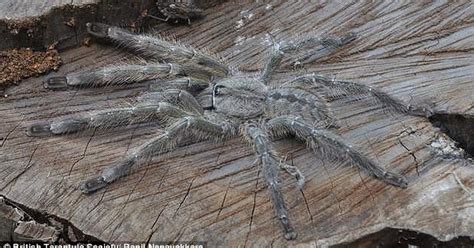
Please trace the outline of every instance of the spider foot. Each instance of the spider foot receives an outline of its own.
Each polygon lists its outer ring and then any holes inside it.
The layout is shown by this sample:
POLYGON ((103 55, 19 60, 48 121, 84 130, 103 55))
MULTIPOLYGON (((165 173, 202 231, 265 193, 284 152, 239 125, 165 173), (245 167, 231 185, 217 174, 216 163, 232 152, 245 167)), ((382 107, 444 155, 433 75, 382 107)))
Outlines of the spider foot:
POLYGON ((298 237, 297 236, 296 230, 295 232, 292 228, 291 230, 285 233, 284 235, 285 239, 290 240, 294 240, 298 237))
POLYGON ((52 134, 51 127, 52 126, 48 123, 38 123, 31 125, 27 130, 27 135, 31 137, 41 137, 48 136, 52 134))
POLYGON ((86 25, 88 33, 96 37, 101 38, 107 38, 110 26, 105 24, 99 23, 87 23, 86 25))
POLYGON ((70 87, 69 86, 67 83, 67 78, 64 76, 59 76, 55 77, 51 77, 47 79, 43 82, 43 86, 45 89, 56 90, 64 90, 70 87))
POLYGON ((285 234, 284 235, 285 239, 289 240, 293 240, 297 238, 297 233, 294 229, 289 222, 289 219, 285 216, 280 217, 280 218, 284 231, 285 234))
POLYGON ((98 177, 91 178, 85 181, 81 182, 80 186, 79 184, 79 189, 85 194, 91 194, 103 188, 109 184, 104 180, 105 179, 101 176, 96 176, 98 177))
POLYGON ((382 177, 382 180, 392 185, 402 188, 406 188, 408 187, 408 183, 406 178, 400 175, 390 172, 385 172, 382 177))
POLYGON ((342 45, 348 44, 349 43, 357 39, 357 34, 353 32, 349 32, 351 33, 348 33, 340 38, 340 41, 342 45))
POLYGON ((357 35, 355 33, 351 32, 351 33, 346 34, 343 36, 335 38, 329 37, 325 37, 321 38, 322 43, 324 47, 338 48, 347 44, 353 41, 357 38, 357 35))

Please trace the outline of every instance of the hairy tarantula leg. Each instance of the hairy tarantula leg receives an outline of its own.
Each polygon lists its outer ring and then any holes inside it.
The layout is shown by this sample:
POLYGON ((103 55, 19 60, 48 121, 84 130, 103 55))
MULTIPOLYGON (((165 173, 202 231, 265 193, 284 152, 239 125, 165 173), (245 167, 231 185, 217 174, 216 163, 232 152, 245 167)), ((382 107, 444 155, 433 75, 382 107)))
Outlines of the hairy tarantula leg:
POLYGON ((188 111, 197 115, 201 115, 204 113, 204 109, 200 104, 195 97, 188 92, 184 90, 174 89, 169 89, 163 91, 153 92, 149 92, 142 95, 136 99, 139 101, 138 106, 146 105, 157 105, 161 102, 166 102, 177 106, 181 109, 188 111))
POLYGON ((291 51, 292 50, 308 49, 310 51, 306 53, 295 62, 295 65, 300 64, 310 63, 316 60, 327 56, 336 51, 341 47, 355 40, 357 36, 355 33, 349 33, 341 37, 336 38, 328 37, 317 38, 311 37, 300 42, 295 44, 290 44, 283 48, 283 50, 291 51), (313 48, 316 46, 318 48, 313 48))
POLYGON ((244 134, 245 136, 253 146, 256 153, 257 153, 258 159, 262 164, 262 169, 268 188, 271 199, 277 215, 285 233, 284 235, 286 239, 291 240, 296 238, 297 234, 290 222, 280 186, 280 180, 278 176, 279 163, 273 154, 270 141, 262 129, 253 124, 247 124, 244 129, 244 134))
POLYGON ((140 146, 135 150, 128 154, 127 158, 123 161, 110 167, 102 172, 100 176, 96 176, 81 183, 79 187, 83 193, 89 194, 94 192, 117 180, 118 179, 125 176, 131 172, 133 168, 139 166, 143 160, 147 160, 152 156, 162 154, 173 150, 177 145, 181 143, 184 138, 190 135, 200 140, 208 139, 223 140, 235 135, 235 129, 226 122, 216 124, 201 117, 185 116, 172 124, 166 129, 164 133, 157 137, 140 146))
POLYGON ((83 130, 89 128, 107 128, 135 123, 138 123, 158 119, 165 121, 172 117, 178 118, 186 114, 184 111, 166 102, 162 102, 155 105, 144 105, 126 108, 121 108, 99 111, 90 112, 81 116, 74 116, 70 117, 50 123, 44 123, 34 124, 28 128, 27 135, 37 137, 51 135, 57 135, 71 133, 83 130))
POLYGON ((105 67, 99 69, 69 74, 65 76, 51 77, 44 82, 44 87, 48 89, 57 90, 63 90, 70 87, 91 86, 105 86, 115 84, 123 84, 137 82, 154 79, 169 75, 178 76, 191 76, 202 79, 209 79, 211 75, 204 71, 188 66, 182 66, 174 64, 165 64, 153 63, 155 64, 137 65, 128 64, 122 65, 116 65, 105 67))
POLYGON ((317 46, 322 46, 321 49, 325 49, 331 52, 338 48, 343 46, 353 41, 357 38, 356 34, 351 32, 344 35, 344 36, 333 38, 335 37, 307 37, 302 39, 295 42, 289 42, 282 44, 280 48, 284 53, 294 52, 303 49, 309 49, 313 48, 317 46))
POLYGON ((406 105, 401 101, 379 90, 369 86, 352 82, 342 81, 338 81, 327 78, 313 73, 314 74, 309 74, 298 77, 290 82, 290 84, 295 82, 299 83, 303 83, 315 85, 320 85, 325 87, 328 91, 327 93, 329 97, 336 97, 340 95, 345 96, 359 95, 366 96, 372 96, 375 101, 398 112, 403 113, 419 116, 425 116, 427 112, 423 109, 414 108, 406 105))
POLYGON ((208 81, 197 79, 190 77, 182 77, 184 78, 179 78, 167 81, 161 80, 162 79, 157 79, 146 81, 150 83, 149 88, 149 90, 154 91, 161 91, 167 89, 176 89, 185 90, 191 92, 198 92, 206 88, 210 85, 208 81))
POLYGON ((123 29, 100 23, 87 23, 87 31, 94 36, 101 38, 107 38, 131 50, 136 53, 149 58, 164 60, 168 62, 181 64, 185 63, 192 64, 197 64, 209 69, 212 74, 218 76, 225 76, 230 72, 229 68, 217 59, 203 53, 174 42, 167 41, 159 38, 147 35, 139 35, 131 33, 123 29))
POLYGON ((289 134, 293 134, 299 138, 306 141, 314 151, 318 151, 322 154, 332 156, 330 157, 339 159, 343 156, 356 164, 361 169, 365 171, 372 176, 394 186, 405 188, 408 186, 407 180, 403 176, 387 171, 383 168, 378 166, 373 162, 344 142, 341 137, 327 130, 321 129, 316 129, 305 123, 299 117, 289 116, 281 116, 273 119, 267 123, 267 127, 274 136, 281 136, 289 134))
POLYGON ((268 61, 265 65, 263 69, 261 74, 261 78, 264 82, 268 82, 271 75, 279 66, 285 54, 289 54, 293 53, 302 49, 311 49, 311 51, 304 56, 302 60, 303 63, 308 63, 320 58, 328 55, 332 53, 341 47, 355 40, 356 36, 353 32, 339 38, 331 38, 325 37, 321 38, 311 37, 294 42, 290 42, 285 44, 277 43, 273 45, 272 51, 270 57, 268 61))

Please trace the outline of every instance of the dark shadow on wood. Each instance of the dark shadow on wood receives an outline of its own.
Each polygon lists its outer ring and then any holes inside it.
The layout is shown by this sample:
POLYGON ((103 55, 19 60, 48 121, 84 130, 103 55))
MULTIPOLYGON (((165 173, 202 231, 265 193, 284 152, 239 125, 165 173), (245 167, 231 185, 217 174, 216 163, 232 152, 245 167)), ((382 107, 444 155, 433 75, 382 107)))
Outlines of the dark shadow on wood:
POLYGON ((466 116, 458 114, 436 114, 432 116, 431 115, 430 120, 435 126, 440 128, 440 129, 454 140, 458 142, 460 147, 464 149, 468 153, 470 157, 474 157, 474 117, 466 116))
POLYGON ((333 248, 346 248, 350 247, 352 248, 361 247, 393 248, 414 247, 438 247, 436 248, 450 247, 465 248, 474 246, 474 240, 466 236, 457 237, 445 242, 439 240, 428 234, 405 229, 385 228, 377 232, 365 236, 352 242, 344 243, 339 245, 331 246, 333 248))

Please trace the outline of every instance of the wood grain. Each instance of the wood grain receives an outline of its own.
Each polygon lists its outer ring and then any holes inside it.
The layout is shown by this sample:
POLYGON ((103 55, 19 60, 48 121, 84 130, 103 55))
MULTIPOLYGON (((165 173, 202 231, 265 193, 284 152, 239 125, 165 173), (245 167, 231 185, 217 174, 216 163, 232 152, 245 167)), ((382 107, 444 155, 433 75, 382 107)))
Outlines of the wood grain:
MULTIPOLYGON (((298 190, 293 179, 282 173, 285 196, 289 211, 299 235, 296 241, 288 242, 283 238, 258 168, 253 166, 254 158, 251 149, 238 139, 219 144, 205 142, 186 146, 152 162, 135 173, 90 196, 83 195, 76 189, 80 181, 96 174, 110 164, 123 158, 129 149, 160 133, 155 125, 147 124, 103 131, 90 131, 80 134, 39 139, 25 136, 25 127, 34 122, 54 119, 59 116, 123 105, 146 88, 145 84, 61 92, 53 92, 42 89, 42 77, 27 80, 6 92, 9 96, 0 100, 0 147, 0 194, 27 206, 67 219, 83 232, 108 242, 123 241, 150 241, 191 240, 206 241, 211 246, 265 246, 310 245, 325 246, 351 240, 388 226, 425 232, 445 241, 458 236, 472 236, 474 232, 473 163, 462 159, 442 159, 432 145, 433 141, 446 138, 427 119, 386 113, 378 106, 366 101, 349 102, 344 99, 331 102, 332 110, 340 122, 340 135, 385 168, 406 175, 409 181, 408 189, 399 189, 384 184, 341 162, 322 161, 294 140, 278 141, 277 148, 308 177, 304 191, 298 190)), ((163 24, 156 28, 160 33, 171 34, 186 43, 218 54, 235 66, 247 71, 260 69, 267 53, 269 33, 279 40, 291 39, 304 34, 340 34, 352 31, 360 35, 357 40, 329 58, 305 66, 305 70, 374 86, 408 103, 430 105, 435 111, 474 115, 474 65, 473 60, 474 38, 474 7, 470 1, 420 3, 395 1, 359 2, 337 1, 315 4, 292 1, 267 3, 227 2, 207 10, 205 18, 187 26, 170 26, 163 24)), ((127 57, 126 53, 98 44, 61 53, 65 63, 58 74, 74 72, 112 63, 127 57)), ((297 74, 287 63, 274 78, 274 84, 281 83, 297 74)))

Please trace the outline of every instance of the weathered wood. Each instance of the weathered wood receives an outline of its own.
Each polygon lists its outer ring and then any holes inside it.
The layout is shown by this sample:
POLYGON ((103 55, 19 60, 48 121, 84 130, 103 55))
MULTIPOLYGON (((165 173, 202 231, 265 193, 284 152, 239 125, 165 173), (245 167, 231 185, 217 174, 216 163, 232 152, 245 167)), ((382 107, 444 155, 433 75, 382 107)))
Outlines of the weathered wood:
POLYGON ((93 237, 86 235, 72 225, 68 221, 47 213, 32 209, 0 196, 0 241, 19 242, 36 242, 59 243, 68 243, 81 241, 94 242, 99 241, 93 237))
MULTIPOLYGON (((0 3, 0 19, 15 20, 19 20, 27 18, 38 17, 45 15, 50 11, 55 8, 65 7, 65 5, 76 6, 80 7, 86 5, 91 4, 95 4, 99 2, 104 2, 106 1, 94 0, 56 0, 44 2, 41 2, 29 0, 5 0, 0 3)), ((196 4, 201 7, 209 7, 217 1, 208 1, 196 0, 196 4)), ((132 3, 128 6, 133 7, 133 4, 139 3, 139 1, 133 0, 127 2, 132 3)), ((154 2, 161 1, 162 0, 158 0, 154 2)))
POLYGON ((95 3, 99 0, 67 0, 69 1, 61 0, 57 0, 45 2, 41 2, 25 0, 14 1, 10 0, 0 2, 0 16, 2 19, 15 20, 22 19, 26 17, 30 18, 33 17, 39 17, 45 14, 50 11, 54 8, 58 8, 67 4, 74 6, 78 6, 88 4, 95 3))
MULTIPOLYGON (((443 150, 434 147, 433 142, 450 145, 451 141, 443 135, 425 118, 388 114, 369 102, 348 102, 343 99, 331 102, 332 110, 340 122, 340 135, 385 168, 406 175, 409 181, 408 189, 394 188, 371 178, 356 169, 339 162, 320 160, 296 141, 280 141, 276 147, 307 175, 307 183, 303 191, 297 190, 293 178, 282 173, 285 196, 289 211, 299 235, 296 241, 288 242, 283 238, 258 168, 253 166, 254 158, 251 150, 239 138, 220 144, 205 142, 182 147, 165 158, 159 158, 137 172, 90 196, 83 195, 77 189, 78 182, 99 172, 111 163, 122 159, 129 150, 161 132, 152 124, 105 131, 91 131, 75 135, 39 139, 25 136, 25 127, 34 122, 53 119, 58 116, 124 104, 146 88, 143 84, 52 93, 41 88, 42 77, 28 80, 7 91, 8 97, 1 100, 0 109, 0 145, 0 193, 19 203, 67 219, 83 232, 105 241, 143 241, 195 240, 207 241, 209 245, 255 246, 314 245, 323 246, 345 242, 387 227, 403 228, 427 233, 441 240, 447 240, 459 236, 472 236, 474 232, 473 178, 474 172, 472 162, 461 159, 444 159, 438 155, 443 150)), ((330 58, 305 66, 306 70, 374 86, 408 103, 431 105, 435 111, 474 116, 474 89, 473 36, 474 8, 471 1, 422 3, 333 1, 319 4, 281 1, 270 5, 258 3, 227 3, 207 10, 205 18, 188 26, 170 26, 163 24, 157 28, 162 33, 171 33, 185 43, 217 53, 241 69, 251 71, 261 68, 268 47, 269 33, 279 40, 288 39, 303 34, 339 34, 354 30, 360 38, 330 58)), ((111 63, 126 57, 125 53, 99 44, 62 53, 65 64, 58 73, 65 74, 111 63)), ((297 73, 286 65, 273 80, 277 85, 297 73)))

